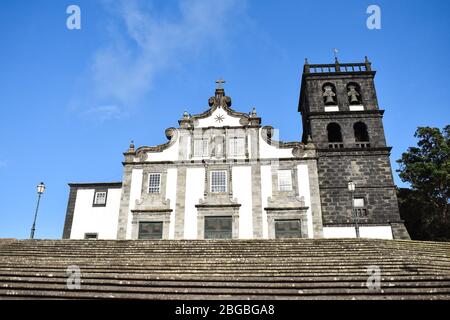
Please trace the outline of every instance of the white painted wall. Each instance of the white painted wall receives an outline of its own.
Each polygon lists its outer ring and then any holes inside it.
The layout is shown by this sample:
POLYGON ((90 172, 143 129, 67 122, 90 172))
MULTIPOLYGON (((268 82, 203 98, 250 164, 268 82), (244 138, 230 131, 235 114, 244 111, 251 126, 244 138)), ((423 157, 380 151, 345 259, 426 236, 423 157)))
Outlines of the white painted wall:
POLYGON ((304 197, 305 205, 308 206, 307 215, 308 238, 313 238, 313 223, 312 219, 311 200, 309 180, 308 165, 306 164, 297 165, 298 185, 299 193, 299 197, 304 197))
POLYGON ((218 107, 209 117, 203 119, 199 119, 198 126, 199 127, 213 127, 234 126, 241 126, 240 122, 239 124, 240 118, 238 117, 233 117, 227 114, 227 113, 222 107, 218 107), (221 122, 216 121, 217 116, 223 117, 223 121, 221 122))
MULTIPOLYGON (((385 239, 393 239, 391 227, 389 226, 360 226, 359 229, 360 234, 360 238, 385 239)), ((356 231, 355 227, 324 227, 324 238, 356 238, 356 231)))
POLYGON ((262 165, 261 168, 261 185, 262 207, 262 214, 263 238, 268 238, 268 225, 267 214, 265 210, 263 209, 268 206, 268 202, 267 198, 272 196, 272 179, 271 166, 269 165, 262 165))
POLYGON ((126 235, 126 239, 131 239, 132 223, 131 225, 132 219, 132 214, 131 210, 135 209, 136 204, 136 200, 137 200, 141 198, 141 193, 143 174, 143 170, 141 169, 133 169, 132 172, 131 177, 130 198, 128 212, 128 217, 126 235))
POLYGON ((324 238, 356 238, 356 231, 354 227, 324 227, 323 230, 324 238))
POLYGON ((199 203, 199 199, 204 197, 204 186, 205 168, 187 168, 186 173, 186 191, 185 198, 186 196, 185 207, 185 212, 184 239, 197 239, 197 208, 194 206, 199 203))
POLYGON ((232 168, 233 182, 232 180, 233 196, 241 206, 239 210, 239 239, 253 239, 253 233, 252 192, 251 166, 236 166, 232 168))
POLYGON ((170 218, 169 231, 169 239, 174 239, 175 229, 174 227, 175 223, 176 200, 177 186, 177 169, 175 168, 168 168, 167 173, 167 179, 166 198, 170 200, 170 207, 172 210, 170 218))
POLYGON ((252 152, 252 135, 250 134, 248 134, 246 139, 247 139, 248 146, 246 152, 248 152, 250 160, 251 159, 252 159, 256 157, 256 155, 253 155, 252 152))
MULTIPOLYGON (((277 148, 276 146, 270 145, 261 138, 261 129, 260 128, 259 133, 259 145, 260 157, 261 159, 268 158, 272 159, 273 158, 292 158, 294 157, 292 153, 293 148, 281 149, 277 148)), ((273 138, 274 140, 278 140, 278 136, 274 136, 273 138)))
POLYGON ((390 226, 366 226, 364 227, 360 227, 360 237, 363 238, 386 239, 390 239, 389 240, 393 239, 392 231, 390 226))
POLYGON ((178 160, 179 156, 178 151, 179 153, 179 143, 180 135, 178 135, 178 137, 174 144, 161 152, 148 152, 147 154, 148 156, 146 162, 168 161, 174 161, 178 160))
POLYGON ((72 227, 70 237, 72 239, 84 239, 85 233, 97 233, 99 239, 117 239, 117 233, 118 219, 121 194, 121 188, 112 188, 108 190, 106 207, 93 207, 93 201, 95 189, 78 189, 76 197, 72 227))

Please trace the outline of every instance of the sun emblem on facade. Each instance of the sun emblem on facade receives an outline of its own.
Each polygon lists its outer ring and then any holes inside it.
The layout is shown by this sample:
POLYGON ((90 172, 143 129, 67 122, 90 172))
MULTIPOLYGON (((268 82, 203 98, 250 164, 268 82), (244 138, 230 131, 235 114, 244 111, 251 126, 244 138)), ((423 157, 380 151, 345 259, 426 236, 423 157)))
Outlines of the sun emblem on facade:
POLYGON ((224 116, 222 115, 218 115, 215 117, 215 121, 220 123, 223 122, 224 118, 224 116))

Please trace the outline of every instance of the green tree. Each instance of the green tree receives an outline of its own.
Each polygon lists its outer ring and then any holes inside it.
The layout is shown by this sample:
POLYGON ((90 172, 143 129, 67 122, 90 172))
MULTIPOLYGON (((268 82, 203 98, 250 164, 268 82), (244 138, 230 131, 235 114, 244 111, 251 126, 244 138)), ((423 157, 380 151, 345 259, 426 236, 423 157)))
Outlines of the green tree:
POLYGON ((398 193, 400 212, 402 217, 405 221, 413 239, 432 240, 450 240, 449 196, 450 192, 450 124, 441 131, 439 128, 419 127, 414 136, 419 139, 417 147, 411 147, 403 153, 401 159, 397 160, 400 166, 398 170, 400 178, 411 185, 411 189, 400 189, 398 193))

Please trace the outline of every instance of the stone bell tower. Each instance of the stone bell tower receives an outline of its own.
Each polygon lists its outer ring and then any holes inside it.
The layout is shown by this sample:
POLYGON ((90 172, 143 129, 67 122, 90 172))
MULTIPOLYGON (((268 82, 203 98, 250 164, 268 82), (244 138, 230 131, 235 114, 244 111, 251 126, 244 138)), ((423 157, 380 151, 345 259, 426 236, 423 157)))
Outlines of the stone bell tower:
POLYGON ((303 131, 303 142, 312 141, 317 148, 319 183, 323 222, 324 227, 350 227, 358 225, 366 230, 372 230, 366 227, 391 226, 393 239, 409 239, 409 235, 399 215, 396 193, 389 156, 391 148, 386 145, 382 119, 384 111, 379 108, 374 82, 375 72, 371 68, 371 64, 366 57, 364 63, 340 63, 336 57, 334 64, 309 64, 306 59, 303 71, 298 111, 302 113, 303 131), (353 181, 356 186, 353 196, 348 189, 348 181, 353 181))

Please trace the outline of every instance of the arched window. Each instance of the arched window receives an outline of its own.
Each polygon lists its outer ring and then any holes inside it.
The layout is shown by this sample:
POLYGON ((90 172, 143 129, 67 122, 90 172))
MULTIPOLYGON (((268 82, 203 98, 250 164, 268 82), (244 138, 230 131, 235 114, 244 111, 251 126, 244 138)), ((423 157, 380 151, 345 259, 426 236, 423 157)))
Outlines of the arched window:
POLYGON ((341 128, 339 124, 335 123, 331 123, 327 125, 328 140, 329 144, 329 148, 343 148, 343 143, 341 128))
POLYGON ((337 105, 336 94, 336 90, 335 86, 331 83, 325 83, 322 88, 322 94, 323 100, 325 105, 337 105))
POLYGON ((354 131, 355 141, 358 142, 369 142, 369 136, 366 123, 361 122, 356 122, 353 127, 354 131))
POLYGON ((327 127, 328 137, 328 141, 331 142, 342 142, 342 138, 341 127, 336 123, 329 123, 327 127))
POLYGON ((352 82, 348 84, 347 85, 347 91, 348 101, 350 105, 361 105, 362 103, 361 93, 360 86, 356 83, 352 82))

